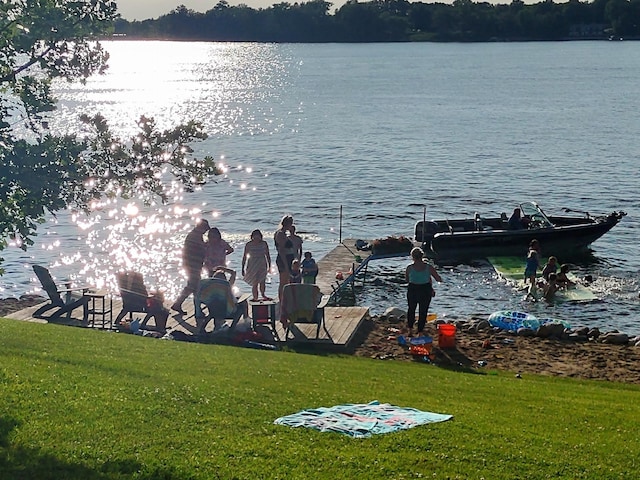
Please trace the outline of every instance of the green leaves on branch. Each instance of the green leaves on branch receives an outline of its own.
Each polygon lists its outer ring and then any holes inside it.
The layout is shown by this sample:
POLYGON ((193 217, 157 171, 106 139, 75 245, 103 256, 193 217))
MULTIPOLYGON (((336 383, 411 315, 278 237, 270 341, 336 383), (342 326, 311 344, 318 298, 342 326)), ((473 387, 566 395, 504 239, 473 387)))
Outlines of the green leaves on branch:
POLYGON ((103 73, 107 67, 108 54, 95 39, 112 31, 113 21, 118 17, 115 2, 103 0, 19 0, 0 3, 0 251, 7 247, 10 238, 23 249, 33 244, 32 238, 48 212, 53 213, 68 207, 88 212, 104 197, 140 198, 148 203, 158 198, 164 202, 180 190, 192 191, 211 176, 220 173, 211 157, 195 159, 189 143, 205 139, 206 135, 198 122, 191 122, 161 132, 152 118, 142 117, 138 123, 138 132, 129 139, 120 139, 111 132, 104 117, 98 114, 83 115, 81 119, 87 130, 82 138, 76 135, 55 136, 48 131, 47 116, 56 109, 50 86, 52 78, 84 82, 90 75, 103 73))
POLYGON ((73 201, 73 193, 76 189, 75 185, 81 182, 82 175, 78 159, 83 147, 72 137, 56 137, 48 135, 36 143, 18 140, 7 148, 0 148, 2 163, 0 170, 0 237, 4 238, 8 237, 16 240, 19 246, 24 249, 33 243, 30 237, 34 235, 38 224, 43 222, 46 211, 54 212, 65 208, 69 201, 73 201))
POLYGON ((49 77, 63 77, 69 80, 83 80, 94 73, 100 73, 105 69, 108 56, 99 44, 93 40, 112 31, 112 22, 117 16, 115 2, 101 0, 75 1, 28 0, 29 1, 4 2, 0 7, 0 84, 14 80, 18 75, 34 66, 39 66, 49 77))
POLYGON ((212 176, 220 173, 212 157, 198 159, 192 156, 193 150, 188 144, 207 137, 199 123, 191 122, 168 130, 160 131, 152 118, 142 117, 138 123, 139 132, 130 139, 123 140, 113 135, 101 114, 90 117, 83 115, 81 119, 89 129, 88 138, 80 140, 75 136, 45 136, 34 142, 16 140, 7 148, 0 147, 0 155, 3 159, 0 171, 0 238, 15 237, 19 245, 24 249, 33 243, 31 238, 47 212, 55 212, 68 207, 89 212, 93 204, 104 197, 137 198, 149 203, 158 198, 165 203, 176 187, 174 180, 178 180, 185 191, 192 191, 212 176))
POLYGON ((136 135, 125 141, 113 135, 101 114, 91 117, 84 115, 80 119, 92 130, 86 151, 82 154, 83 162, 86 166, 85 205, 92 199, 104 195, 109 197, 140 198, 149 203, 156 195, 165 203, 175 188, 170 180, 177 179, 186 191, 193 191, 197 186, 206 182, 211 176, 221 174, 213 158, 207 156, 202 159, 194 158, 189 143, 207 138, 201 124, 192 121, 169 130, 159 131, 153 118, 141 117, 138 123, 139 131, 136 135))

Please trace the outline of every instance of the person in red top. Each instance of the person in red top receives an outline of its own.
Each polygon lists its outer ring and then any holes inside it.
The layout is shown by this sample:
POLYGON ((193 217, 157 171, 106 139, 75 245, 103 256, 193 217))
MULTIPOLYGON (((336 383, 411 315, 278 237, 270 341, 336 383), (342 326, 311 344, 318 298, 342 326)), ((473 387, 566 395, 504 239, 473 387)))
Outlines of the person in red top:
MULTIPOLYGON (((171 309, 183 315, 187 313, 182 308, 182 304, 187 297, 196 292, 199 286, 204 261, 206 250, 206 245, 203 236, 210 228, 207 220, 201 219, 197 223, 193 230, 186 237, 182 253, 182 261, 183 267, 187 275, 187 284, 182 291, 172 306, 171 309)), ((201 306, 194 300, 196 318, 203 317, 201 306)))

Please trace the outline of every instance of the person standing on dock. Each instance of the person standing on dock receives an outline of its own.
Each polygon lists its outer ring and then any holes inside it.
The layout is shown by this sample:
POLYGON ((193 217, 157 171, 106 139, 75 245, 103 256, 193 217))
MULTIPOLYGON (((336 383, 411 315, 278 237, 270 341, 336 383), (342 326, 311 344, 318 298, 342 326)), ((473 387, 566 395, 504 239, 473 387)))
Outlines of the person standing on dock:
POLYGON ((295 260, 302 261, 303 249, 302 250, 303 238, 296 234, 296 229, 295 225, 291 225, 289 232, 290 233, 289 238, 292 244, 293 256, 291 261, 295 260))
POLYGON ((417 334, 422 334, 426 323, 429 305, 434 294, 432 283, 432 278, 436 279, 438 282, 442 282, 442 278, 431 264, 424 262, 424 252, 420 247, 416 247, 411 250, 412 263, 406 267, 405 274, 406 281, 408 282, 407 297, 408 304, 407 319, 409 335, 411 335, 415 319, 416 308, 419 307, 417 329, 417 334))
POLYGON ((244 279, 252 288, 253 301, 258 301, 258 293, 262 294, 262 300, 272 300, 266 294, 266 279, 271 262, 270 252, 267 242, 263 240, 262 232, 258 229, 251 231, 250 240, 245 246, 242 261, 242 274, 244 279))
POLYGON ((282 219, 274 235, 274 242, 277 253, 276 264, 279 274, 279 282, 278 297, 281 298, 283 287, 289 283, 291 263, 293 259, 288 260, 287 255, 293 253, 293 242, 289 239, 290 230, 293 225, 294 220, 291 215, 285 215, 282 219))
POLYGON ((308 251, 304 253, 304 258, 301 263, 302 271, 302 275, 303 283, 310 284, 315 284, 318 273, 318 268, 317 264, 314 259, 311 252, 308 251))
POLYGON ((295 258, 292 262, 291 270, 290 275, 290 283, 294 284, 298 284, 303 283, 302 280, 302 271, 300 267, 300 261, 296 259, 295 258))
MULTIPOLYGON (((204 260, 206 252, 206 245, 203 236, 210 228, 209 224, 206 219, 201 219, 186 237, 182 253, 182 259, 183 267, 187 275, 187 284, 182 291, 172 306, 171 309, 182 315, 187 314, 182 308, 182 304, 188 296, 195 293, 198 289, 201 277, 204 260)), ((196 317, 202 317, 201 305, 194 300, 196 317)))
POLYGON ((234 252, 234 248, 230 246, 228 242, 223 239, 218 228, 213 227, 209 229, 207 236, 208 240, 206 244, 206 252, 204 264, 206 270, 209 277, 213 277, 214 274, 219 267, 227 267, 226 256, 234 252))

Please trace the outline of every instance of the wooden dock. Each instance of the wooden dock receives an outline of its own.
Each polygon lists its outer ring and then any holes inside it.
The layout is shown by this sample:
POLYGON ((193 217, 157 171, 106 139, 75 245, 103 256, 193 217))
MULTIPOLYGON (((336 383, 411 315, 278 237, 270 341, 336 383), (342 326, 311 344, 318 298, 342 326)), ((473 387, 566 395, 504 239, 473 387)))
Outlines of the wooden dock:
MULTIPOLYGON (((358 275, 366 272, 369 261, 381 258, 405 256, 406 254, 373 255, 370 250, 356 250, 354 239, 345 239, 323 258, 318 261, 319 273, 316 281, 322 293, 330 297, 330 305, 335 305, 337 299, 346 289, 354 284, 358 275)), ((288 342, 331 347, 347 347, 369 315, 368 308, 352 306, 326 306, 324 323, 316 339, 316 324, 296 324, 290 329, 288 342)), ((193 300, 191 296, 183 305, 186 315, 179 315, 172 311, 167 322, 167 331, 195 335, 197 331, 193 300)), ((122 300, 115 294, 110 294, 105 298, 109 299, 111 312, 105 315, 90 316, 89 327, 104 329, 114 329, 113 321, 122 308, 122 300)), ((277 320, 275 331, 261 325, 255 328, 263 335, 265 343, 278 344, 285 344, 285 330, 277 320)), ((33 314, 42 304, 8 314, 6 318, 43 323, 48 323, 46 319, 34 318, 33 314)), ((81 308, 74 311, 70 320, 65 317, 53 320, 52 323, 76 326, 81 326, 81 308)), ((241 328, 247 329, 253 321, 249 317, 240 321, 241 328)), ((135 318, 142 319, 142 314, 134 314, 135 318)), ((211 321, 208 326, 208 332, 213 326, 211 321)), ((276 306, 276 317, 280 311, 276 306)))
MULTIPOLYGON (((285 330, 277 318, 275 332, 268 327, 260 325, 255 329, 262 335, 264 343, 277 344, 305 344, 336 348, 346 348, 354 337, 362 324, 369 314, 368 308, 362 307, 326 307, 324 322, 317 337, 316 332, 317 328, 315 324, 295 324, 291 327, 288 340, 285 340, 285 330)), ((167 332, 182 332, 188 335, 195 335, 197 331, 193 301, 191 297, 182 304, 187 315, 181 315, 172 311, 167 322, 167 332)), ((114 329, 113 321, 122 308, 122 302, 120 297, 114 295, 111 299, 112 312, 103 319, 101 315, 95 317, 89 316, 89 327, 100 329, 114 329)), ((33 313, 45 302, 5 315, 9 319, 42 323, 49 323, 46 318, 34 318, 33 313)), ((82 326, 82 308, 77 308, 69 319, 65 316, 51 321, 51 323, 72 326, 82 326)), ((240 320, 240 329, 245 330, 249 329, 251 324, 251 317, 240 320)), ((213 322, 209 322, 207 329, 209 333, 213 327, 213 322)), ((134 314, 134 318, 142 319, 144 314, 134 314)), ((153 319, 148 324, 153 327, 153 319)))
POLYGON ((369 262, 378 259, 403 257, 407 255, 406 253, 396 253, 379 255, 372 254, 371 250, 357 250, 355 246, 356 239, 346 239, 340 243, 324 257, 318 263, 319 272, 316 282, 323 294, 330 296, 330 302, 335 303, 341 295, 349 287, 353 287, 358 275, 366 273, 369 262), (341 273, 342 279, 338 278, 341 273))
POLYGON ((316 283, 319 287, 322 293, 330 296, 330 302, 335 302, 338 296, 347 286, 352 286, 358 273, 366 266, 371 256, 371 250, 360 251, 355 248, 355 239, 346 239, 341 242, 318 262, 318 275, 316 279, 316 283))
POLYGON ((363 321, 370 315, 367 307, 325 307, 324 323, 316 337, 317 326, 313 324, 304 324, 296 323, 291 326, 288 337, 285 341, 285 330, 280 323, 276 321, 276 330, 275 335, 269 328, 261 326, 256 329, 264 336, 267 343, 286 344, 300 344, 338 348, 344 348, 348 346, 359 330, 363 321))

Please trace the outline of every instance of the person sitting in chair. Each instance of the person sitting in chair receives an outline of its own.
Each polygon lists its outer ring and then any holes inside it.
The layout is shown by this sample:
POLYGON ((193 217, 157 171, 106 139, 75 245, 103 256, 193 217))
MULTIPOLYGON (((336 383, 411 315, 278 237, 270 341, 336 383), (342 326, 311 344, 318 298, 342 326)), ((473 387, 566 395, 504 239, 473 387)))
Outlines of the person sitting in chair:
POLYGON ((238 301, 235 296, 232 288, 236 278, 236 272, 232 269, 225 267, 218 267, 211 278, 201 280, 199 289, 196 294, 196 301, 200 304, 206 304, 208 311, 208 316, 200 316, 196 318, 199 333, 203 334, 210 319, 214 319, 214 331, 219 330, 223 325, 225 319, 230 318, 233 320, 230 329, 233 329, 243 314, 247 315, 247 305, 246 298, 242 301, 238 301), (226 274, 229 274, 228 279, 226 274))

